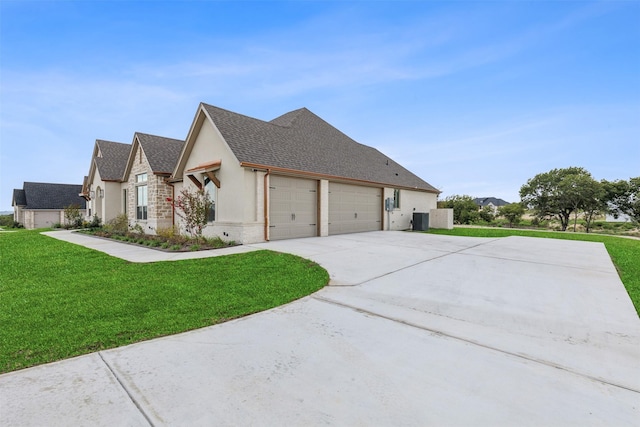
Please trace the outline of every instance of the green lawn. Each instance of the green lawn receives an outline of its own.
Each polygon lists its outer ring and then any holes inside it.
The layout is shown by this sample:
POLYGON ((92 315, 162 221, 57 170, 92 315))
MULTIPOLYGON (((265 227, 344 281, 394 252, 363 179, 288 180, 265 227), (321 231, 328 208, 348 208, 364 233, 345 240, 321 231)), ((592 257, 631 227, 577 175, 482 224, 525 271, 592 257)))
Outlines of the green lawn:
POLYGON ((99 252, 44 236, 35 231, 0 233, 0 373, 123 345, 215 324, 281 305, 317 291, 328 283, 328 273, 315 263, 292 255, 266 251, 203 259, 143 264, 133 264, 99 252))
POLYGON ((497 228, 455 228, 451 230, 431 229, 429 233, 477 237, 493 237, 520 236, 590 241, 604 243, 607 250, 634 305, 640 317, 640 240, 619 237, 591 234, 564 232, 531 231, 497 228))

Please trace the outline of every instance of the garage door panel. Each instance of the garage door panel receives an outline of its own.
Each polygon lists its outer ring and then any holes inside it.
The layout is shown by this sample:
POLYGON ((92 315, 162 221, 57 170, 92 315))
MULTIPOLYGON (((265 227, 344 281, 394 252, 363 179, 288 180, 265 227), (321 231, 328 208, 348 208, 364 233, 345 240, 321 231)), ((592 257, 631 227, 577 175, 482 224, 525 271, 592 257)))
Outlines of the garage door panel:
POLYGON ((308 179, 271 175, 270 180, 270 205, 269 209, 270 221, 270 239, 274 240, 303 237, 317 236, 317 181, 308 179))
POLYGON ((380 230, 381 226, 382 192, 380 188, 359 186, 348 184, 329 182, 329 235, 380 230))

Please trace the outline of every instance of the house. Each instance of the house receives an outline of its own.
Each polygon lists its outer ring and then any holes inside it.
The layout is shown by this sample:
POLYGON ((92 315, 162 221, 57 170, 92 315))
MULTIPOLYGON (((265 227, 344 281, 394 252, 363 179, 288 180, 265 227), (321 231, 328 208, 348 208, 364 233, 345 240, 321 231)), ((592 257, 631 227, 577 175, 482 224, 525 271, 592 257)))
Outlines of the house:
POLYGON ((86 206, 85 201, 79 194, 82 189, 82 185, 27 182, 23 182, 23 189, 13 189, 13 196, 12 205, 14 208, 14 221, 21 223, 25 228, 30 229, 49 227, 55 224, 63 224, 65 221, 64 208, 74 205, 80 209, 81 216, 85 213, 86 206))
POLYGON ((131 149, 131 144, 100 140, 96 140, 92 156, 89 172, 83 185, 82 195, 87 201, 87 215, 90 219, 95 215, 105 223, 124 211, 121 203, 121 186, 127 162, 131 149))
POLYGON ((175 196, 183 189, 205 189, 214 203, 210 225, 205 228, 205 234, 243 243, 302 237, 331 235, 376 230, 410 230, 413 212, 433 212, 432 217, 444 228, 449 228, 453 218, 449 215, 439 215, 436 206, 439 190, 374 148, 358 143, 305 108, 292 111, 270 121, 263 121, 202 103, 198 108, 172 176, 166 182, 173 184, 175 196))
POLYGON ((485 207, 490 207, 495 214, 499 207, 509 204, 509 202, 507 202, 502 199, 497 198, 493 197, 484 197, 482 198, 475 198, 474 201, 477 206, 481 209, 485 207))

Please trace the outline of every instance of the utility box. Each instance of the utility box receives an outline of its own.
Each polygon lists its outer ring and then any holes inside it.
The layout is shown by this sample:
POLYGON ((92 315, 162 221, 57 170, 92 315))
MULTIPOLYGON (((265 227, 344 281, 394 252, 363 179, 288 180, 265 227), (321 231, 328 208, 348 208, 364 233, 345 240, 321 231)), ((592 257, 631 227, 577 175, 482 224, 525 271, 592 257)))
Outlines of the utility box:
POLYGON ((414 212, 413 215, 413 230, 416 231, 427 231, 429 228, 429 213, 424 213, 414 212))

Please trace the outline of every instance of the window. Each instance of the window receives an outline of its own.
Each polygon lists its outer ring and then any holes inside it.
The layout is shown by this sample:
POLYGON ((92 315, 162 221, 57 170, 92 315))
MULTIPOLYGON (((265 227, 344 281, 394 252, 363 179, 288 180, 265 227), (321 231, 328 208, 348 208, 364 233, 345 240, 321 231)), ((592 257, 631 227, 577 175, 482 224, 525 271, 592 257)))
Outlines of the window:
POLYGON ((148 214, 148 186, 146 185, 147 179, 147 173, 136 175, 136 220, 147 220, 148 214))
POLYGON ((123 197, 122 202, 122 207, 123 207, 122 211, 126 216, 128 213, 128 198, 127 189, 123 189, 122 192, 123 197))
POLYGON ((394 189, 394 199, 393 208, 395 209, 399 209, 400 207, 400 189, 394 189))
POLYGON ((212 203, 207 216, 208 222, 212 222, 215 221, 216 194, 216 187, 212 180, 205 176, 204 185, 205 192, 209 195, 209 198, 212 203))

